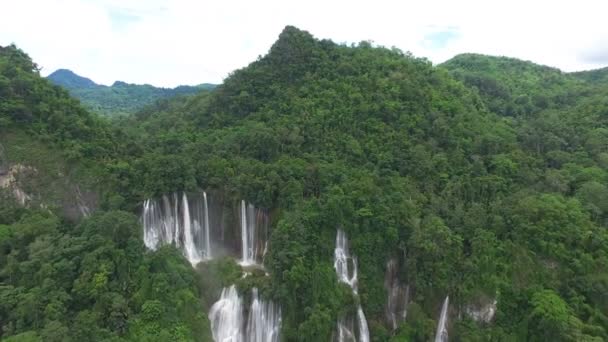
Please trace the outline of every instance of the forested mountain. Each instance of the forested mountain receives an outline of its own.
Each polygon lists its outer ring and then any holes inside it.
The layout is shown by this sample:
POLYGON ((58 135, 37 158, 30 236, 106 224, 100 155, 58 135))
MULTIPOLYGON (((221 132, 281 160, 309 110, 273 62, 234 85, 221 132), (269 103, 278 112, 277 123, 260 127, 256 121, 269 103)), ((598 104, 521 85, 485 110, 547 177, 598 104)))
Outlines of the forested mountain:
POLYGON ((0 47, 0 338, 4 341, 105 341, 125 339, 134 341, 209 340, 208 320, 200 309, 198 284, 194 271, 178 252, 169 248, 153 254, 146 253, 137 216, 133 213, 118 210, 120 203, 113 194, 113 170, 133 149, 127 138, 107 122, 86 110, 62 88, 53 85, 39 76, 37 67, 25 53, 13 46, 0 47))
POLYGON ((50 81, 68 90, 72 96, 79 99, 85 107, 92 111, 103 115, 110 116, 130 114, 144 107, 153 103, 157 100, 182 95, 190 95, 195 94, 203 90, 212 90, 216 85, 207 83, 194 86, 179 86, 175 88, 159 88, 149 85, 145 85, 129 84, 121 81, 117 81, 111 86, 100 85, 87 78, 80 76, 69 70, 63 69, 59 69, 47 76, 50 81))
POLYGON ((267 333, 266 328, 280 326, 280 341, 316 341, 345 340, 348 333, 375 341, 427 341, 446 332, 454 341, 603 341, 608 337, 608 87, 594 79, 504 57, 461 55, 439 66, 398 50, 373 47, 367 42, 349 46, 318 39, 293 27, 286 27, 266 55, 234 73, 212 92, 157 102, 133 115, 106 123, 85 111, 63 91, 40 78, 28 58, 15 47, 4 48, 0 65, 2 106, 0 132, 32 131, 32 140, 48 141, 51 147, 68 151, 69 163, 95 170, 100 200, 97 213, 74 224, 36 206, 3 205, 0 229, 0 282, 2 337, 8 340, 51 340, 69 336, 76 340, 208 340, 232 334, 267 333), (261 306, 266 309, 263 324, 258 321, 261 306), (80 135, 78 130, 90 129, 92 134, 80 135))

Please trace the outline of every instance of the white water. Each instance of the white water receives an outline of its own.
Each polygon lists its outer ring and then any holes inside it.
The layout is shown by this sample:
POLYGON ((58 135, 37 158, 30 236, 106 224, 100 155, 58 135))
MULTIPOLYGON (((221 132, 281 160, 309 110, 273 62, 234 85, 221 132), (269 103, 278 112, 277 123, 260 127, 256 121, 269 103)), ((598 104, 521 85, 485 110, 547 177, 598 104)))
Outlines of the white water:
POLYGON ((249 241, 248 236, 247 213, 247 207, 246 203, 243 199, 241 202, 241 257, 242 255, 241 262, 242 264, 246 265, 250 263, 249 254, 249 241))
POLYGON ((354 333, 354 329, 352 320, 347 320, 342 318, 337 321, 337 335, 336 337, 338 342, 356 342, 356 338, 354 333))
POLYGON ((339 281, 346 283, 353 289, 354 293, 357 293, 357 263, 356 258, 350 256, 347 235, 341 230, 337 230, 336 245, 334 253, 334 265, 339 281), (352 261, 352 272, 349 272, 349 261, 352 261))
POLYGON ((247 327, 246 340, 250 342, 279 342, 279 336, 281 321, 281 315, 280 308, 272 302, 266 302, 258 298, 258 291, 255 287, 252 291, 252 302, 249 314, 247 327))
POLYGON ((203 203, 199 200, 190 201, 184 192, 180 201, 178 193, 174 193, 170 198, 164 194, 161 200, 153 200, 149 199, 144 202, 142 218, 144 233, 144 243, 150 249, 155 250, 163 245, 172 244, 179 248, 187 259, 194 265, 201 261, 212 257, 212 249, 210 235, 209 212, 206 193, 203 193, 203 203))
POLYGON ((258 297, 258 291, 255 287, 252 291, 252 301, 249 311, 248 317, 245 322, 244 317, 243 304, 234 284, 228 288, 223 289, 220 298, 211 308, 209 314, 209 318, 211 322, 212 333, 214 341, 219 342, 280 342, 281 311, 278 305, 271 301, 266 301, 258 297))
POLYGON ((369 331, 365 315, 362 309, 361 305, 358 306, 357 315, 359 331, 359 341, 362 342, 369 342, 370 340, 369 335, 369 331))
POLYGON ((209 210, 208 205, 207 196, 206 192, 203 192, 203 197, 204 201, 203 204, 204 226, 207 229, 204 229, 205 237, 205 251, 204 249, 206 259, 211 259, 212 257, 211 249, 210 234, 209 210))
MULTIPOLYGON (((334 267, 339 280, 349 285, 353 291, 356 296, 358 292, 357 264, 356 257, 350 255, 347 236, 341 229, 337 230, 336 245, 334 253, 334 267), (352 264, 352 270, 349 269, 352 264)), ((370 342, 368 326, 365 315, 360 304, 357 310, 357 322, 359 342, 370 342)), ((344 319, 339 319, 337 323, 338 341, 341 342, 354 341, 353 330, 346 324, 344 319)))
POLYGON ((447 314, 449 305, 449 296, 446 296, 442 308, 439 321, 437 327, 435 338, 435 342, 448 342, 448 332, 447 328, 448 320, 447 314))
POLYGON ((185 192, 182 196, 183 224, 184 238, 184 244, 183 244, 185 256, 193 265, 201 261, 201 254, 197 249, 197 247, 194 242, 194 236, 193 227, 199 231, 200 231, 200 226, 197 221, 193 222, 191 220, 188 200, 185 192))
POLYGON ((253 265, 257 264, 258 258, 259 244, 257 226, 258 210, 251 204, 249 204, 242 200, 240 213, 241 221, 241 257, 240 264, 244 266, 253 265))
POLYGON ((243 320, 242 303, 235 286, 233 285, 228 288, 223 288, 220 298, 210 309, 209 316, 211 323, 212 335, 215 342, 243 342, 243 320))

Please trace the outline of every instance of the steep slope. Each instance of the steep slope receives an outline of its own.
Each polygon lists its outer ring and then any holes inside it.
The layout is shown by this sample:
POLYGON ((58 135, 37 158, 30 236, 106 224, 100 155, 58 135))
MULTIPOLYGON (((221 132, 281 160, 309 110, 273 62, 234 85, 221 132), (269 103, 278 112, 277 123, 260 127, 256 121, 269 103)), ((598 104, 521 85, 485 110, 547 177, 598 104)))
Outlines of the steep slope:
POLYGON ((78 75, 69 70, 64 69, 60 69, 47 76, 50 81, 68 90, 71 95, 79 99, 88 109, 106 116, 112 116, 130 114, 161 99, 177 96, 190 95, 206 90, 212 90, 216 86, 212 84, 203 84, 195 86, 179 86, 175 88, 159 88, 148 85, 138 85, 117 81, 111 86, 98 85, 89 79, 78 75))
POLYGON ((147 171, 137 174, 143 188, 158 195, 177 190, 214 189, 235 200, 243 198, 273 213, 273 224, 266 265, 271 275, 271 297, 283 306, 283 335, 286 340, 329 341, 339 319, 356 315, 359 301, 366 315, 372 340, 429 340, 433 335, 447 294, 450 338, 462 339, 575 340, 594 337, 606 338, 607 306, 602 294, 608 277, 605 266, 608 251, 604 205, 606 173, 605 154, 597 144, 606 125, 601 97, 580 101, 580 95, 593 95, 583 82, 556 70, 514 60, 474 56, 471 66, 462 58, 437 68, 424 59, 363 43, 351 47, 316 39, 304 31, 287 26, 265 57, 234 73, 211 94, 164 107, 138 118, 147 151, 135 164, 147 171), (384 318, 388 295, 384 283, 385 266, 392 259, 399 265, 396 277, 412 291, 406 319, 395 332, 384 318), (341 229, 349 236, 351 253, 358 256, 358 292, 353 296, 351 289, 338 281, 332 263, 336 230, 341 229), (555 127, 570 109, 586 107, 555 127), (592 118, 598 119, 600 132, 590 125, 592 118), (581 123, 566 127, 578 117, 581 123))
POLYGON ((123 158, 128 159, 129 139, 96 115, 88 112, 64 90, 40 77, 36 66, 26 54, 14 46, 0 47, 0 322, 0 338, 4 341, 44 341, 153 340, 208 341, 210 337, 209 324, 200 309, 199 281, 189 264, 171 247, 150 254, 145 250, 137 217, 133 213, 117 210, 124 203, 113 190, 119 172, 114 170, 123 158))
POLYGON ((25 54, 13 46, 0 48, 0 93, 2 97, 2 104, 0 108, 0 142, 4 153, 5 171, 2 176, 4 187, 17 196, 20 203, 35 206, 40 206, 60 209, 68 217, 76 219, 89 213, 98 205, 99 199, 98 183, 103 172, 92 164, 113 154, 118 148, 118 144, 110 138, 111 134, 109 126, 81 108, 76 100, 71 99, 65 91, 40 78, 35 65, 25 54))
MULTIPOLYGON (((166 205, 162 217, 179 216, 189 231, 206 220, 204 213, 220 211, 216 231, 224 232, 224 222, 242 228, 228 232, 236 250, 246 250, 250 218, 268 223, 260 266, 220 259, 197 264, 198 277, 173 245, 145 252, 134 214, 117 211, 102 212, 76 226, 56 224, 57 219, 18 207, 0 207, 5 221, 0 224, 0 317, 3 336, 33 334, 47 341, 68 335, 77 340, 122 338, 129 340, 210 340, 209 322, 203 316, 228 317, 227 327, 241 331, 259 320, 246 318, 245 312, 280 306, 283 341, 329 341, 351 334, 376 341, 427 341, 437 337, 464 340, 600 341, 608 339, 608 188, 608 135, 608 100, 606 89, 555 70, 512 59, 470 55, 439 67, 395 49, 376 48, 365 42, 350 47, 319 39, 293 27, 286 27, 266 56, 237 71, 213 92, 162 100, 111 127, 79 107, 65 92, 38 79, 34 65, 13 47, 1 62, 0 95, 10 100, 1 102, 0 121, 6 132, 29 132, 67 150, 78 161, 87 159, 105 166, 103 208, 136 210, 147 198, 160 198, 145 207, 166 205), (225 204, 222 210, 199 204, 204 190, 225 204), (189 202, 202 209, 190 215, 189 202)), ((176 229, 175 247, 195 246, 194 237, 176 229)), ((232 332, 219 323, 214 321, 213 332, 232 332)))

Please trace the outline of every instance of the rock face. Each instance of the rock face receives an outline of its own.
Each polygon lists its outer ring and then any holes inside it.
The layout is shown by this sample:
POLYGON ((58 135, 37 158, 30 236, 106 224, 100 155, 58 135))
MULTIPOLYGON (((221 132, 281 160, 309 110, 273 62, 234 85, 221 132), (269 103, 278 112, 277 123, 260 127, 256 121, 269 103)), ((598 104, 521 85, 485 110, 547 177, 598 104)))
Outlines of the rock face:
POLYGON ((9 169, 8 160, 4 151, 4 149, 2 145, 0 143, 0 176, 5 175, 8 173, 9 169))
POLYGON ((20 188, 18 183, 17 178, 20 173, 23 173, 34 170, 31 168, 27 167, 20 164, 17 164, 9 167, 5 173, 0 173, 0 188, 8 189, 12 191, 13 194, 16 199, 21 205, 25 205, 32 198, 27 194, 20 188))
POLYGON ((497 302, 495 299, 492 301, 484 304, 480 304, 470 305, 465 308, 465 313, 472 319, 477 322, 487 323, 491 322, 495 315, 497 308, 497 302))

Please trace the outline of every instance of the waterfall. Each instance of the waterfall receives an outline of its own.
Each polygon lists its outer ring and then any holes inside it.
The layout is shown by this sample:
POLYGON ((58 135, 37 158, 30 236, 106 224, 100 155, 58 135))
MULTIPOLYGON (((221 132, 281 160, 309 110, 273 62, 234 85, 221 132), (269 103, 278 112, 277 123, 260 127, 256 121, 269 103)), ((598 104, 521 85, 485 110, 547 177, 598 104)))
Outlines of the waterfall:
POLYGON ((142 219, 144 234, 144 244, 150 249, 155 250, 164 244, 173 244, 180 249, 186 258, 194 265, 205 259, 210 259, 212 255, 212 249, 210 236, 209 211, 206 193, 203 193, 203 202, 198 198, 192 200, 184 193, 180 196, 174 192, 170 198, 164 194, 160 200, 148 199, 144 201, 142 219))
POLYGON ((356 338, 354 332, 353 321, 350 319, 340 318, 337 323, 337 331, 336 342, 356 342, 356 338))
POLYGON ((207 196, 206 192, 203 192, 203 197, 204 201, 203 204, 204 226, 207 229, 204 229, 205 237, 204 241, 205 243, 205 255, 206 259, 211 259, 212 257, 211 245, 210 240, 210 231, 209 214, 209 210, 208 205, 207 196))
POLYGON ((358 324, 359 330, 359 341, 362 342, 369 342, 370 340, 369 335, 369 331, 365 315, 360 304, 359 305, 357 311, 358 324))
POLYGON ((185 255, 192 264, 196 264, 201 261, 201 253, 198 251, 194 241, 195 241, 193 227, 198 233, 201 229, 200 224, 196 220, 192 223, 190 216, 190 212, 188 200, 185 192, 182 197, 183 224, 184 236, 184 242, 183 247, 185 255))
POLYGON ((249 255, 249 238, 247 220, 247 207, 246 203, 243 199, 241 202, 241 248, 242 248, 241 253, 242 258, 241 261, 242 264, 246 265, 250 263, 249 255))
POLYGON ((242 301, 234 284, 228 288, 223 288, 220 298, 211 308, 209 314, 209 318, 211 322, 212 333, 214 341, 219 342, 280 342, 281 311, 278 305, 271 301, 265 301, 259 297, 257 288, 252 289, 252 300, 247 320, 245 321, 242 301))
MULTIPOLYGON (((358 289, 357 266, 356 257, 350 255, 347 236, 341 229, 337 230, 336 245, 334 253, 334 267, 339 280, 349 285, 353 291, 353 294, 358 295, 358 289), (352 272, 349 272, 349 260, 352 264, 352 272)), ((369 342, 369 330, 365 315, 359 303, 357 310, 357 321, 359 342, 369 342)), ((345 342, 354 340, 352 329, 349 328, 344 319, 339 319, 337 325, 338 335, 337 337, 339 342, 345 342)))
POLYGON ((407 314, 407 307, 409 300, 409 285, 405 285, 401 283, 398 277, 398 264, 397 260, 393 258, 388 261, 386 270, 384 287, 387 291, 388 295, 386 309, 386 317, 388 322, 393 330, 396 330, 400 322, 405 321, 407 314))
POLYGON ((241 299, 238 294, 236 287, 233 285, 228 288, 223 288, 220 298, 210 309, 209 316, 211 323, 212 335, 215 342, 243 342, 243 333, 242 328, 243 324, 242 320, 243 316, 241 299))
POLYGON ((448 318, 447 316, 449 304, 449 296, 446 296, 442 308, 439 321, 437 327, 435 338, 435 342, 448 342, 448 337, 447 322, 448 318))
POLYGON ((355 293, 357 293, 357 267, 356 258, 350 257, 347 236, 342 230, 338 230, 336 240, 336 245, 334 255, 334 265, 339 281, 346 283, 352 288, 355 293), (352 263, 352 275, 349 275, 349 259, 352 263))
POLYGON ((252 291, 252 302, 249 314, 247 327, 246 340, 250 342, 279 342, 279 333, 281 321, 281 315, 280 308, 272 302, 266 302, 258 298, 258 291, 255 287, 252 291))
POLYGON ((243 200, 241 202, 240 214, 241 222, 241 257, 240 264, 244 266, 254 265, 258 262, 260 248, 265 254, 266 248, 266 237, 261 235, 260 233, 266 233, 266 225, 267 217, 265 213, 243 200), (258 223, 264 225, 264 227, 258 227, 258 223), (257 228, 263 228, 261 230, 257 228))

